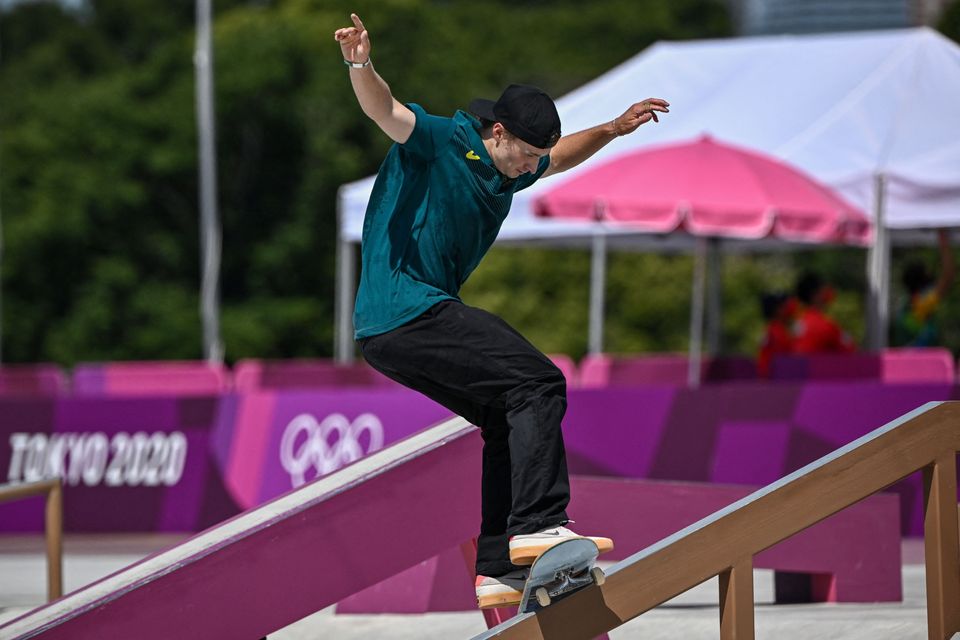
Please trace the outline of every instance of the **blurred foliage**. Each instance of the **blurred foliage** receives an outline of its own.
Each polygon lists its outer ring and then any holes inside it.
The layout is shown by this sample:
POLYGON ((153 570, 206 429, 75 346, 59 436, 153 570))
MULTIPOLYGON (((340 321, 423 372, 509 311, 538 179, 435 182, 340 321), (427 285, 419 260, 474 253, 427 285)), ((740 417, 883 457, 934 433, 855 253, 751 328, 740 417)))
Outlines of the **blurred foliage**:
POLYGON ((954 0, 947 5, 939 20, 937 27, 939 31, 956 42, 960 43, 960 0, 954 0))
MULTIPOLYGON (((496 311, 547 353, 562 352, 579 359, 587 350, 590 256, 588 250, 517 248, 494 248, 464 287, 463 296, 466 302, 496 311)), ((781 252, 766 254, 731 254, 721 257, 722 313, 721 346, 724 353, 755 354, 765 331, 760 308, 761 295, 774 291, 792 292, 797 275, 806 270, 814 270, 837 289, 837 298, 829 312, 859 344, 865 337, 863 292, 866 285, 866 254, 865 250, 836 248, 813 251, 781 252)), ((608 255, 604 337, 605 350, 613 353, 660 352, 686 352, 689 342, 694 259, 688 254, 650 254, 615 250, 608 255)))
MULTIPOLYGON (((729 36, 732 26, 720 0, 477 1, 421 0, 358 0, 350 7, 328 0, 214 1, 214 32, 219 206, 223 231, 222 328, 227 358, 329 356, 332 350, 337 188, 376 171, 390 142, 359 110, 331 33, 357 11, 370 31, 378 69, 401 101, 417 101, 437 114, 450 114, 476 96, 495 96, 508 82, 529 82, 560 96, 622 62, 657 40, 729 36)), ((79 11, 40 1, 0 9, 0 192, 3 221, 3 357, 9 361, 55 361, 67 365, 83 360, 201 358, 198 177, 193 64, 195 2, 182 0, 90 0, 79 11)), ((464 289, 464 300, 501 314, 546 351, 582 355, 585 348, 590 254, 575 249, 495 248, 464 289)), ((686 349, 692 264, 690 256, 614 253, 609 264, 607 344, 612 351, 686 349)), ((762 290, 789 288, 799 266, 815 266, 841 289, 835 312, 855 335, 862 336, 863 251, 821 251, 726 258, 724 268, 724 341, 730 351, 754 352, 761 332, 758 299, 762 290)), ((626 105, 598 105, 598 122, 618 110, 626 105)))

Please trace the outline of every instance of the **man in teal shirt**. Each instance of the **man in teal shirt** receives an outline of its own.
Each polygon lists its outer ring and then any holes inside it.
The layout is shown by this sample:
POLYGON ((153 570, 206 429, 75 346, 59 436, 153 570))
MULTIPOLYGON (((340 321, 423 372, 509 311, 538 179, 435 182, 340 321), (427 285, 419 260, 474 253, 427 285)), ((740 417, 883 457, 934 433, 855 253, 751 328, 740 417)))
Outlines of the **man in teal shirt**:
MULTIPOLYGON (((473 100, 469 113, 459 111, 451 118, 432 116, 417 104, 401 105, 371 64, 369 35, 358 16, 351 14, 353 26, 335 31, 360 107, 395 143, 381 166, 365 215, 362 240, 362 267, 354 317, 355 335, 365 359, 380 372, 432 398, 480 427, 484 442, 482 477, 482 517, 477 554, 477 598, 481 608, 519 604, 527 569, 541 552, 566 539, 582 537, 566 527, 569 484, 560 423, 566 408, 565 377, 551 361, 500 318, 460 302, 459 289, 493 243, 510 208, 513 194, 540 178, 576 166, 618 136, 630 133, 668 109, 666 101, 653 98, 635 104, 610 122, 561 138, 560 120, 552 99, 534 86, 510 85, 497 101, 473 100)), ((592 537, 602 553, 613 548, 610 538, 592 537)))
MULTIPOLYGON (((461 110, 452 119, 429 115, 416 103, 407 106, 416 118, 414 129, 404 144, 392 146, 379 171, 364 220, 362 251, 363 266, 354 319, 357 340, 388 332, 412 320, 441 300, 457 300, 457 292, 495 239, 509 210, 513 193, 533 183, 549 166, 548 156, 530 157, 530 171, 509 179, 495 168, 482 140, 479 120, 461 110)), ((538 90, 515 86, 510 91, 521 97, 542 95, 538 90)))

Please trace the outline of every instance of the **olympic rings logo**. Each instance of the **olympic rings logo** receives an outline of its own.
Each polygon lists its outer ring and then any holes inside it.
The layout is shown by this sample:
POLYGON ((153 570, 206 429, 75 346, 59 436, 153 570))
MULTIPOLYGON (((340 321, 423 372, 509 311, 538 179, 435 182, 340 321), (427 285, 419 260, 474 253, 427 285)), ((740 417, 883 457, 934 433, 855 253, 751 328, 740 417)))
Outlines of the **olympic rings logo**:
POLYGON ((352 422, 341 414, 335 413, 328 416, 318 423, 314 415, 304 414, 296 416, 286 427, 280 443, 280 461, 285 470, 290 474, 293 488, 299 487, 309 480, 324 476, 373 452, 382 448, 384 439, 382 422, 372 413, 361 414, 352 422), (366 432, 368 440, 366 453, 361 443, 361 437, 366 432), (308 473, 312 468, 315 473, 308 473))

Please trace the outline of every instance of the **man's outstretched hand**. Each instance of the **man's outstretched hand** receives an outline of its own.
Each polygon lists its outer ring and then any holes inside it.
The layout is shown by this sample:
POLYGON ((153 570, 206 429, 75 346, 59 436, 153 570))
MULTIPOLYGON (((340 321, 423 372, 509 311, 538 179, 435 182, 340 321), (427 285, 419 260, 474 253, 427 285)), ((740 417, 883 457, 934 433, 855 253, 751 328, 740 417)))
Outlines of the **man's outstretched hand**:
POLYGON ((350 15, 354 26, 337 29, 334 34, 335 39, 339 42, 344 59, 351 62, 360 63, 364 63, 368 61, 370 56, 370 45, 368 33, 358 15, 354 13, 350 15))
POLYGON ((649 98, 631 106, 621 115, 614 119, 613 126, 616 135, 620 136, 632 133, 641 125, 649 121, 660 122, 656 112, 669 113, 669 103, 663 99, 655 98, 649 98))

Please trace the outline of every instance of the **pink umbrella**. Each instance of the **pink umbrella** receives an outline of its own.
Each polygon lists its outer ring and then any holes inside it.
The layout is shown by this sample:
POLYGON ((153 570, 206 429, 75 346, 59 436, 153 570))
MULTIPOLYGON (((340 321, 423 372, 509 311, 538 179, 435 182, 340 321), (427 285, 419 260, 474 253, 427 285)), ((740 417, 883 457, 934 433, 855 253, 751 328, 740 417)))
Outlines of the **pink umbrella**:
POLYGON ((618 157, 569 179, 539 198, 534 205, 538 215, 556 218, 605 220, 637 231, 663 234, 682 230, 694 235, 748 239, 771 238, 801 242, 867 245, 870 239, 871 223, 867 216, 807 175, 777 159, 749 150, 728 145, 704 136, 694 142, 656 147, 618 157))
MULTIPOLYGON (((698 237, 691 309, 691 332, 688 379, 691 386, 699 385, 701 349, 703 338, 708 243, 717 244, 707 238, 772 239, 797 242, 868 245, 871 234, 871 222, 863 213, 817 182, 781 161, 756 152, 723 144, 704 136, 694 142, 651 148, 621 156, 566 180, 534 202, 536 214, 546 217, 604 221, 594 240, 590 311, 590 352, 602 351, 603 299, 606 248, 602 228, 662 234, 681 231, 698 237)), ((718 292, 719 283, 714 281, 711 291, 718 292)))

